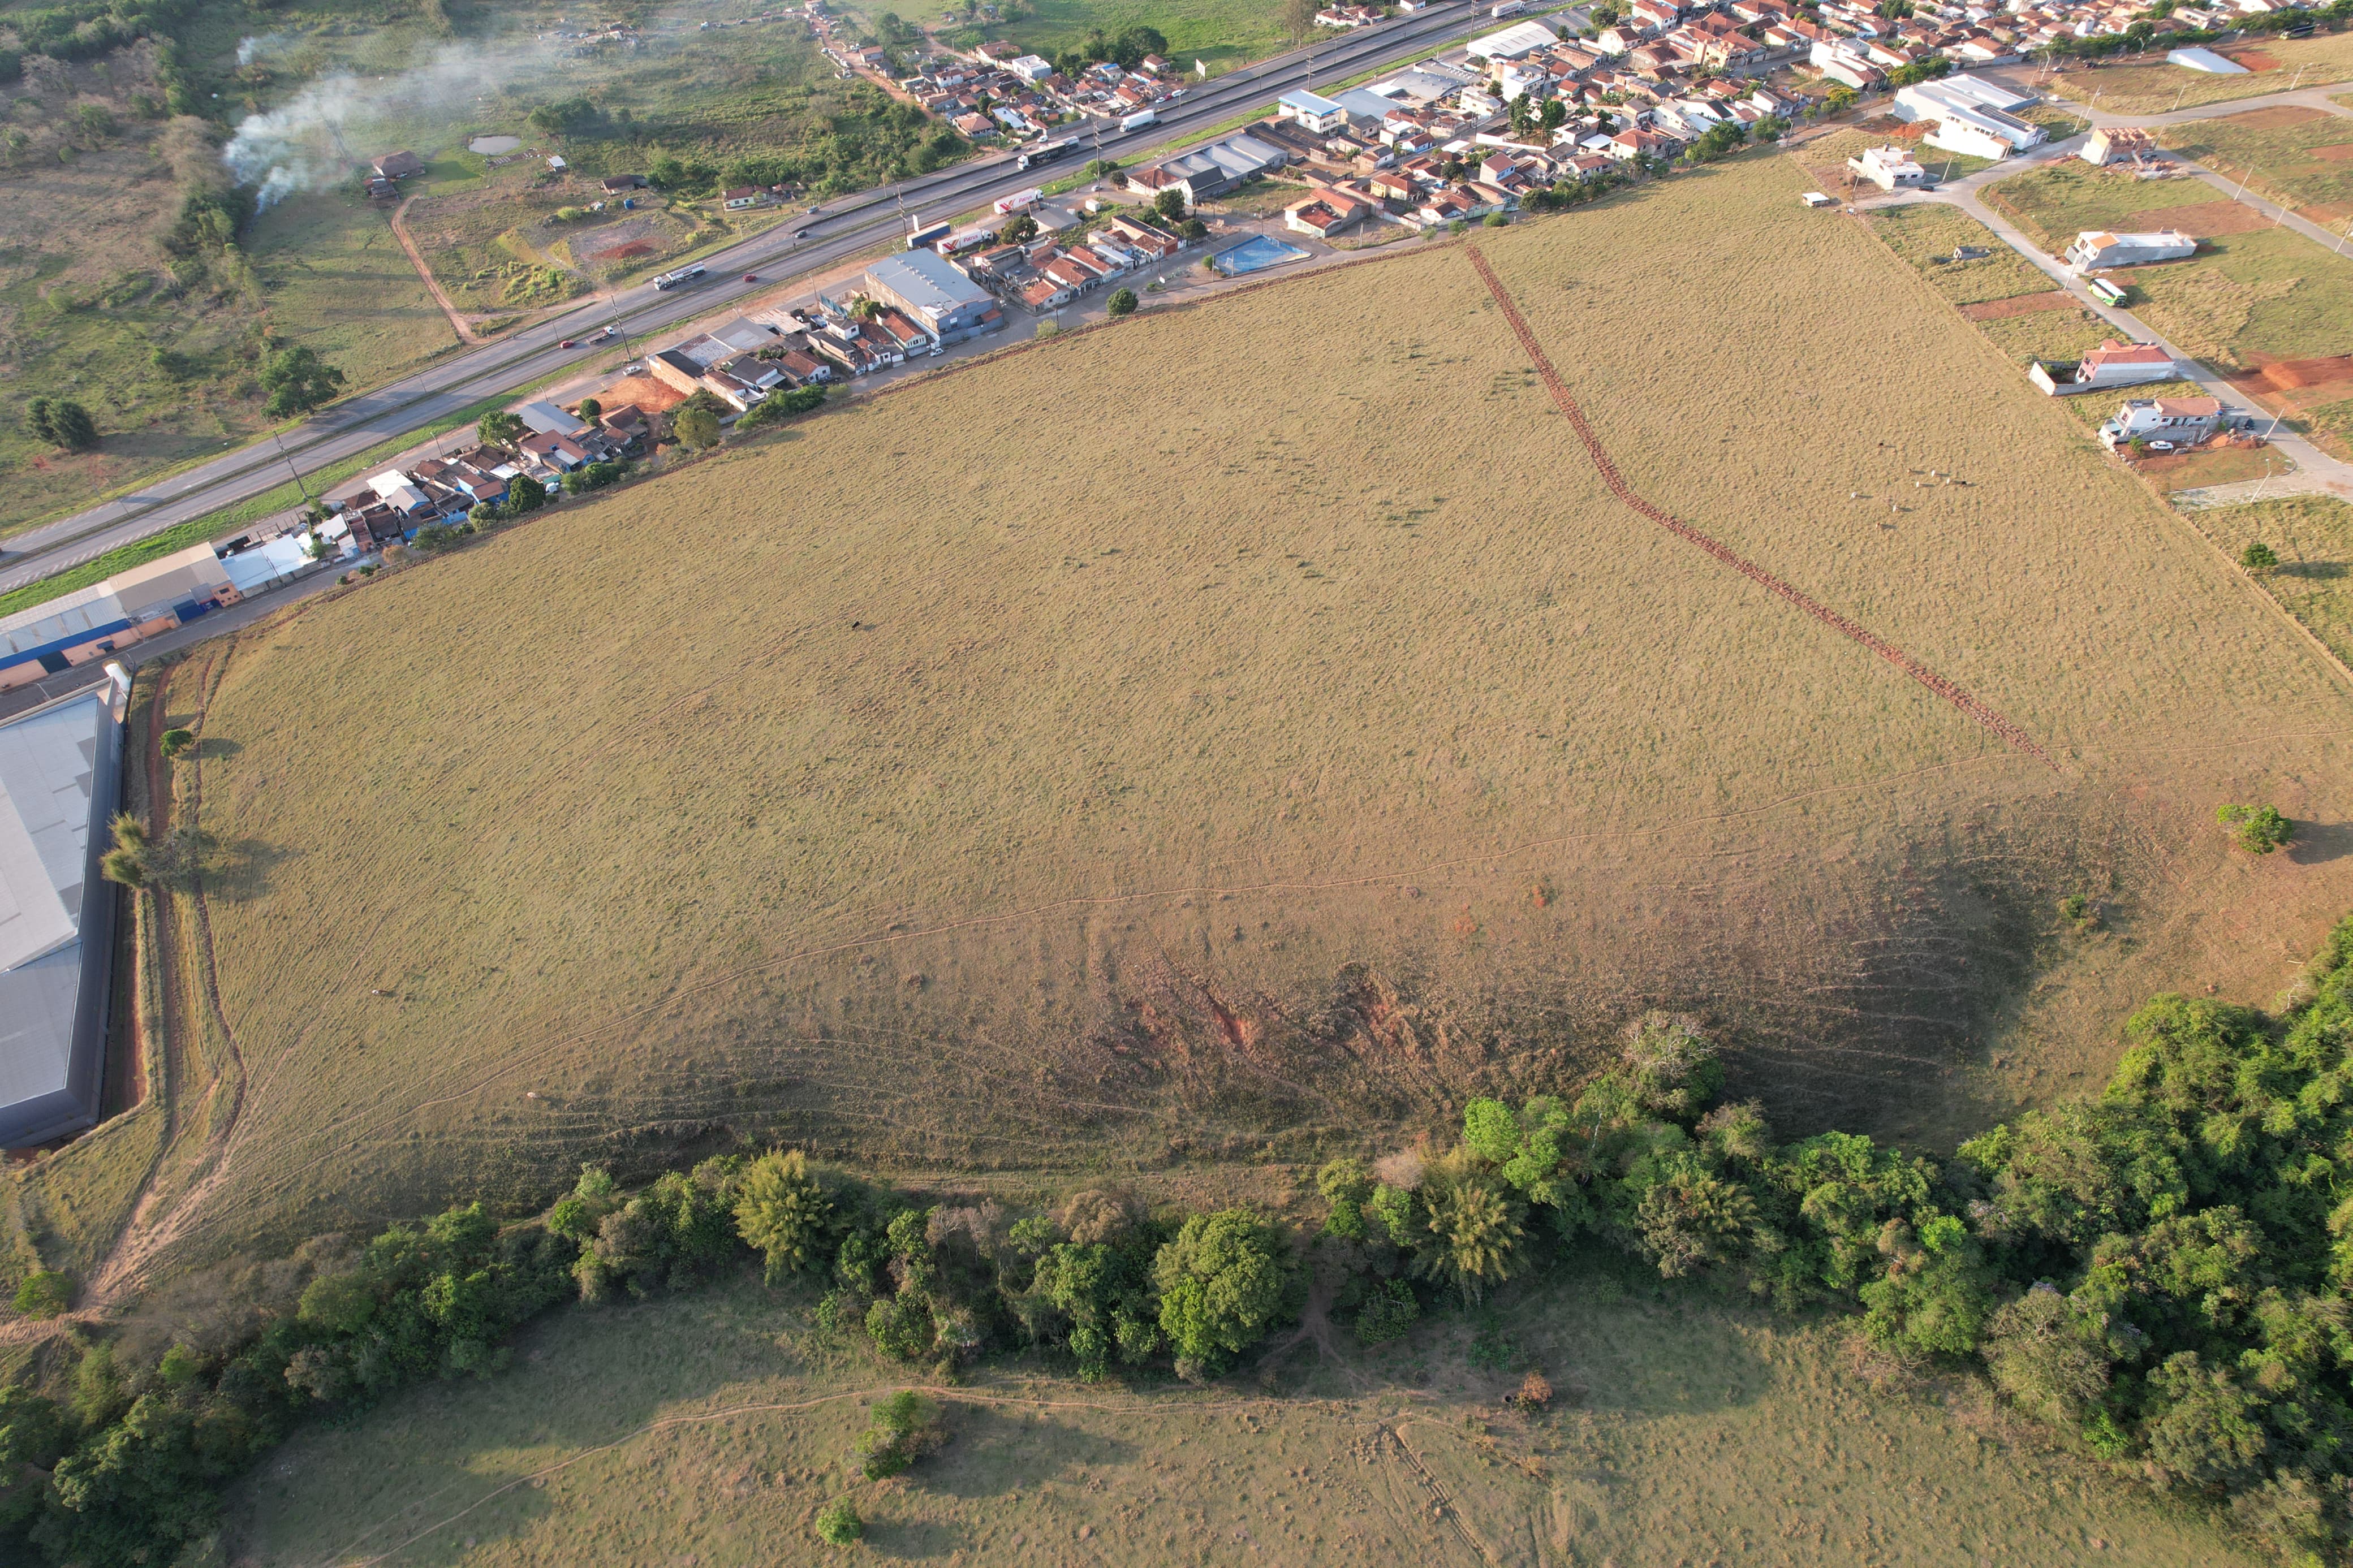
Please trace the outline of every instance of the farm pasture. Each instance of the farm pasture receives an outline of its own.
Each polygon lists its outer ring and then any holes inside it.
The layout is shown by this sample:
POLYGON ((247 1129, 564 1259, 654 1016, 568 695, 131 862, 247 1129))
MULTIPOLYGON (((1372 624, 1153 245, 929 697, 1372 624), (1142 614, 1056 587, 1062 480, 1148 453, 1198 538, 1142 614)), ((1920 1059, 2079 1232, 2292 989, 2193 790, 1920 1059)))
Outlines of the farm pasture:
POLYGON ((1791 1131, 1835 1123, 1937 1143, 2107 1071, 2126 1005, 2184 983, 2264 999, 2353 893, 2353 863, 2324 852, 2234 859, 2211 823, 2217 800, 2261 795, 2306 823, 2345 820, 2345 693, 2284 617, 1862 226, 1800 209, 1801 170, 1758 154, 1572 214, 1476 237, 1632 489, 1972 692, 2048 752, 2046 765, 1873 654, 1612 499, 1458 245, 1442 243, 1028 348, 826 416, 302 610, 180 668, 170 701, 209 742, 184 784, 236 859, 208 900, 222 1009, 251 1078, 226 1172, 184 1245, 195 1257, 432 1207, 457 1193, 536 1203, 586 1157, 638 1169, 737 1139, 798 1138, 873 1166, 1006 1186, 1115 1171, 1154 1192, 1244 1191, 1279 1200, 1321 1152, 1439 1124, 1467 1092, 1557 1087, 1647 1005, 1697 1010, 1735 1044, 1738 1079, 1791 1131), (2100 900, 2100 931, 2063 932, 2052 906, 2071 890, 2100 900))

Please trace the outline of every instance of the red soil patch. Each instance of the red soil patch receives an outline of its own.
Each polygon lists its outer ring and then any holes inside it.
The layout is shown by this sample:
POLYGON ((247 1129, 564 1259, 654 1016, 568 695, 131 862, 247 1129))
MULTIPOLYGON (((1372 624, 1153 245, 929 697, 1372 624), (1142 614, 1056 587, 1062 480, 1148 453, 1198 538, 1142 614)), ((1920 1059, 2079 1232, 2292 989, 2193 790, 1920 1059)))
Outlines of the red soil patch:
POLYGON ((2276 58, 2259 49, 2244 48, 2224 51, 2225 57, 2254 72, 2276 70, 2282 68, 2276 58))
POLYGON ((2316 160, 2329 162, 2353 161, 2353 142, 2316 146, 2309 150, 2311 157, 2316 160))
POLYGON ((616 409, 625 404, 634 404, 650 414, 667 412, 685 402, 687 395, 649 375, 623 376, 595 394, 603 407, 608 410, 616 409))
POLYGON ((656 255, 659 247, 649 241, 634 241, 610 250, 594 253, 591 259, 599 262, 631 259, 656 255))
POLYGON ((1973 321, 1993 320, 2077 306, 2079 302, 2065 290, 2052 290, 2000 300, 1964 305, 1958 308, 1965 318, 1973 321))
POLYGON ((2158 229, 2170 227, 2200 238, 2248 232, 2267 226, 2271 221, 2252 206, 2232 200, 2221 200, 2147 210, 2133 216, 2135 228, 2158 229))
POLYGON ((2321 384, 2353 379, 2353 354, 2267 362, 2260 366, 2257 373, 2269 384, 2282 391, 2303 389, 2321 384))

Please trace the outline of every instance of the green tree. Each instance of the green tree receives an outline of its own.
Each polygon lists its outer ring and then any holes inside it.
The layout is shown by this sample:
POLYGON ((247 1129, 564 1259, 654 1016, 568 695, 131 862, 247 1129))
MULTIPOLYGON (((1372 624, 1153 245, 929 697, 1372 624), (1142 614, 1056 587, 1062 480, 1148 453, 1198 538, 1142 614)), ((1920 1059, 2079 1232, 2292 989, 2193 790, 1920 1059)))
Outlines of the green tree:
POLYGON ((599 418, 603 411, 601 402, 594 397, 581 399, 576 408, 577 416, 584 421, 594 422, 599 418))
POLYGON ((772 1151, 754 1163, 744 1175, 733 1214, 739 1236, 765 1260, 771 1283, 788 1273, 803 1271, 824 1260, 834 1205, 808 1168, 802 1151, 772 1151))
POLYGON ((37 396, 27 403, 24 421, 27 433, 66 451, 83 451, 98 444, 100 437, 93 418, 83 405, 70 399, 37 396))
POLYGON ((1138 307, 1138 299, 1133 289, 1122 287, 1113 291, 1107 300, 1106 306, 1108 315, 1115 319, 1133 314, 1138 307))
POLYGON ((2217 821, 2231 831, 2232 841, 2242 849, 2255 855, 2267 855, 2290 840, 2294 825, 2274 807, 2268 805, 2231 804, 2217 808, 2217 821))
POLYGON ((1037 237, 1039 231, 1036 218, 1029 213, 1020 213, 1000 227, 997 236, 998 242, 1008 245, 1024 244, 1037 237))
POLYGON ((1159 1323, 1176 1353, 1180 1372, 1195 1376, 1212 1375, 1265 1332, 1282 1312, 1290 1278, 1279 1234, 1262 1216, 1246 1208, 1188 1216, 1177 1236, 1158 1251, 1152 1274, 1160 1292, 1159 1323))
POLYGON ((346 383, 344 374, 306 344, 295 344, 276 351, 265 361, 259 379, 269 395, 265 411, 275 419, 304 415, 332 400, 346 383))
POLYGON ((528 427, 519 415, 505 411, 494 411, 483 416, 478 424, 478 436, 485 444, 511 450, 527 433, 528 427))
POLYGON ((2272 547, 2261 541, 2250 542, 2240 554, 2239 563, 2242 568, 2251 572, 2269 571, 2278 565, 2279 558, 2272 547))
POLYGON ((1154 210, 1160 217, 1170 222, 1179 222, 1187 216, 1187 205, 1184 191, 1174 187, 1160 191, 1153 202, 1154 210))
POLYGON ((17 1312, 28 1318, 44 1319, 55 1317, 66 1310, 71 1300, 71 1282, 65 1274, 52 1270, 36 1269, 26 1276, 14 1295, 14 1307, 17 1312))
POLYGON ((1360 1160, 1345 1157, 1329 1162, 1317 1174, 1318 1188, 1329 1205, 1324 1234, 1348 1239, 1363 1239, 1367 1235, 1363 1207, 1372 1194, 1374 1184, 1360 1160))
POLYGON ((1452 1284, 1467 1302, 1478 1301, 1486 1289, 1511 1278, 1525 1235, 1518 1204, 1507 1196, 1501 1181, 1459 1159, 1448 1159, 1430 1168, 1418 1194, 1420 1234, 1413 1237, 1416 1270, 1425 1277, 1452 1284))
POLYGON ((835 1499, 821 1509, 816 1518, 815 1530, 820 1540, 833 1546, 843 1547, 854 1544, 864 1535, 865 1525, 852 1500, 844 1497, 835 1499))
POLYGON ((901 1390, 877 1402, 873 1407, 871 1425, 856 1442, 855 1450, 861 1473, 869 1479, 880 1479, 901 1473, 946 1443, 947 1430, 939 1404, 914 1390, 901 1390))
POLYGON ((716 446, 720 439, 719 418, 708 409, 681 405, 672 416, 672 433, 677 441, 691 450, 702 450, 716 446))

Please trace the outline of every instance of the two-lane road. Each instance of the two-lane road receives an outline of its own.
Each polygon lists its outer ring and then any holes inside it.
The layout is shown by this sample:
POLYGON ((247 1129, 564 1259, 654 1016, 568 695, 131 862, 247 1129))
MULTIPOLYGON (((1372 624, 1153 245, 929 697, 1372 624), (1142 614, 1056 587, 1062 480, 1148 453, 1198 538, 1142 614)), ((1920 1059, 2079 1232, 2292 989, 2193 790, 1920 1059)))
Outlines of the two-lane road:
POLYGON ((664 293, 645 283, 596 299, 501 340, 449 357, 406 378, 343 401, 278 442, 269 437, 10 540, 0 591, 24 585, 176 524, 229 507, 285 482, 290 460, 306 472, 357 454, 494 395, 514 391, 613 348, 609 342, 567 350, 559 345, 567 337, 583 342, 610 321, 636 338, 658 334, 784 281, 839 264, 901 235, 902 212, 945 219, 1036 184, 1067 177, 1083 157, 1117 156, 1125 162, 1268 104, 1281 92, 1413 58, 1477 26, 1482 7, 1471 0, 1442 0, 1423 13, 1354 33, 1213 79, 1162 109, 1159 124, 1124 136, 1108 121, 1057 132, 1082 142, 1071 163, 1025 173, 1005 153, 845 197, 814 216, 796 216, 705 257, 707 280, 664 293))

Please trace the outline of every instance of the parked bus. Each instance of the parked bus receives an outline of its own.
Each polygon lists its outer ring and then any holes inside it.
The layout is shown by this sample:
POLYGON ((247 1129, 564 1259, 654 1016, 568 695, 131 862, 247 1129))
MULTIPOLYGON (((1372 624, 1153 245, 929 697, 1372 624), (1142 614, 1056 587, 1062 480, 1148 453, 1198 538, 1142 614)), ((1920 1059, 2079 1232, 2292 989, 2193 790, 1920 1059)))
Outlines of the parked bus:
POLYGON ((1025 171, 1038 164, 1060 159, 1073 152, 1078 143, 1067 139, 1062 141, 1043 143, 1023 153, 1017 161, 1017 168, 1025 171))
POLYGON ((1038 204, 1043 197, 1042 188, 1032 187, 998 199, 994 204, 995 211, 1001 216, 1026 211, 1038 204))
POLYGON ((703 264, 697 263, 665 274, 654 279, 657 290, 667 290, 705 277, 706 269, 703 264))
POLYGON ((2086 286, 2089 292, 2100 301, 2112 307, 2122 307, 2128 297, 2126 289, 2105 278, 2095 278, 2089 280, 2086 286))
POLYGON ((912 250, 929 247, 951 234, 953 225, 944 222, 919 228, 910 234, 906 242, 906 247, 912 250))
POLYGON ((1127 116, 1121 121, 1122 132, 1132 132, 1158 123, 1159 118, 1155 110, 1147 109, 1127 116))

